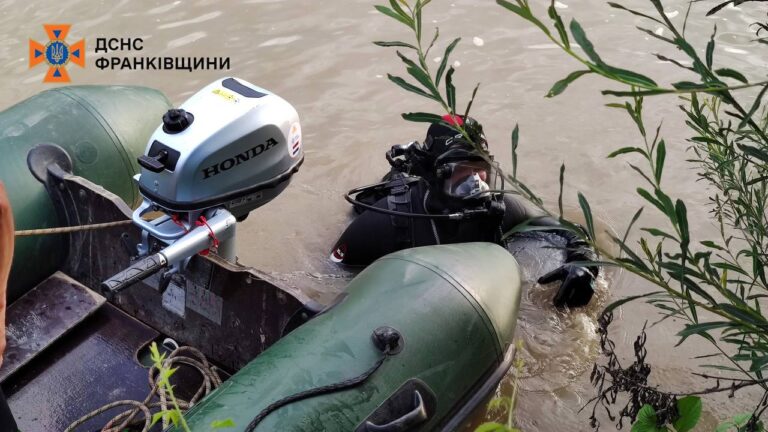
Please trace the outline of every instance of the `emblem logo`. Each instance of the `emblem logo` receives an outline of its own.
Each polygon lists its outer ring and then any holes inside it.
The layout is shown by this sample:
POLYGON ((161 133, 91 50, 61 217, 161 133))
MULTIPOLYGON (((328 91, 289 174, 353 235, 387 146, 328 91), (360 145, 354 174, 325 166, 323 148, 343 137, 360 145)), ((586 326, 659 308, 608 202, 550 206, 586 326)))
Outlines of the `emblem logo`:
POLYGON ((68 24, 47 24, 43 26, 49 39, 49 41, 44 45, 32 39, 29 40, 29 67, 32 68, 44 62, 49 66, 48 70, 43 81, 47 83, 63 83, 70 82, 70 78, 67 71, 66 66, 71 62, 81 67, 85 67, 85 38, 71 45, 67 44, 65 40, 71 26, 68 24))

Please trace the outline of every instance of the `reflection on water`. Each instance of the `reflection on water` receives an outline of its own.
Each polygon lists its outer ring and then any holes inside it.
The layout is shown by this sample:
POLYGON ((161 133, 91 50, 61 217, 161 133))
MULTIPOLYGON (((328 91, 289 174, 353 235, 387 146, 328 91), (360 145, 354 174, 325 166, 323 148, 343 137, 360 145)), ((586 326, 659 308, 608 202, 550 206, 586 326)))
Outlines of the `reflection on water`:
MULTIPOLYGON (((382 153, 392 145, 424 137, 425 126, 401 121, 400 112, 436 110, 428 102, 404 93, 385 79, 387 73, 403 74, 403 67, 392 51, 373 46, 370 41, 408 38, 399 24, 374 12, 371 0, 319 2, 312 0, 179 1, 125 0, 117 2, 75 0, 41 3, 0 0, 0 69, 5 83, 0 90, 4 102, 13 103, 43 90, 43 69, 28 69, 26 40, 43 37, 42 23, 72 23, 69 39, 87 38, 87 68, 69 71, 75 84, 135 84, 161 88, 176 104, 225 72, 274 91, 295 105, 301 116, 307 160, 286 192, 241 224, 239 250, 240 260, 314 293, 323 300, 346 285, 350 276, 327 260, 328 250, 349 220, 349 208, 342 198, 343 191, 376 180, 387 168, 382 153), (169 71, 99 70, 94 66, 97 37, 143 37, 144 50, 116 55, 231 57, 231 71, 169 71)), ((464 38, 452 57, 460 65, 455 76, 459 101, 466 100, 476 81, 482 83, 473 111, 485 128, 493 152, 505 167, 510 165, 509 134, 516 122, 521 126, 519 175, 550 203, 557 197, 559 163, 566 162, 566 201, 575 204, 576 191, 583 191, 602 220, 619 232, 642 203, 634 191, 638 179, 621 161, 604 159, 611 150, 639 141, 630 120, 617 111, 601 107, 607 101, 598 94, 604 83, 586 76, 553 101, 542 98, 553 83, 579 67, 533 28, 490 1, 435 0, 428 9, 425 27, 439 26, 445 42, 458 35, 464 38)), ((610 299, 647 291, 649 287, 636 279, 610 275, 602 281, 597 302, 584 310, 564 312, 550 308, 551 288, 528 283, 517 334, 525 343, 525 366, 517 418, 526 431, 588 430, 587 414, 576 414, 593 393, 587 374, 596 355, 595 314, 610 299)), ((566 19, 575 14, 605 61, 641 71, 665 83, 693 78, 685 71, 656 59, 651 52, 679 58, 679 54, 633 28, 637 25, 657 30, 642 19, 612 9, 600 1, 571 0, 554 3, 566 19)), ((744 30, 759 17, 752 7, 727 8, 712 19, 703 17, 708 5, 695 4, 686 33, 703 45, 718 24, 715 66, 735 65, 750 77, 762 76, 768 64, 744 30)), ((692 229, 704 239, 716 231, 707 222, 706 198, 685 165, 685 133, 674 99, 659 99, 646 102, 650 125, 664 118, 668 151, 665 181, 675 195, 688 199, 692 229)), ((654 381, 681 392, 695 385, 689 374, 697 363, 691 357, 710 353, 709 347, 688 343, 673 351, 677 327, 672 323, 649 330, 649 361, 655 366, 654 381)), ((618 345, 629 347, 645 321, 656 316, 650 307, 640 304, 626 308, 611 328, 618 345)), ((708 425, 746 405, 749 393, 704 404, 708 425)), ((665 1, 667 15, 678 24, 684 18, 687 1, 665 1)), ((429 57, 442 56, 443 41, 429 57)), ((525 273, 529 282, 537 272, 530 266, 525 273)), ((646 210, 646 222, 660 221, 646 210)), ((650 4, 632 4, 649 11, 650 4)), ((499 391, 509 391, 508 380, 499 391)))

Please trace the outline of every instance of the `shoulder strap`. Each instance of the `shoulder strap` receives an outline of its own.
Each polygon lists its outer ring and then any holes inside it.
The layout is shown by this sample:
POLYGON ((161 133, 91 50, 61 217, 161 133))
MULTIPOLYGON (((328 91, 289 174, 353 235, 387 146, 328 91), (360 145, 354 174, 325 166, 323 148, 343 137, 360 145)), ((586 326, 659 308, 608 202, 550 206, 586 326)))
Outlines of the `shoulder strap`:
MULTIPOLYGON (((414 208, 411 201, 411 185, 414 181, 418 181, 418 178, 408 177, 399 177, 390 182, 389 194, 387 197, 387 204, 389 210, 407 213, 414 213, 414 208)), ((408 217, 403 217, 391 215, 390 220, 395 232, 395 242, 398 250, 415 246, 412 230, 413 219, 408 217)))

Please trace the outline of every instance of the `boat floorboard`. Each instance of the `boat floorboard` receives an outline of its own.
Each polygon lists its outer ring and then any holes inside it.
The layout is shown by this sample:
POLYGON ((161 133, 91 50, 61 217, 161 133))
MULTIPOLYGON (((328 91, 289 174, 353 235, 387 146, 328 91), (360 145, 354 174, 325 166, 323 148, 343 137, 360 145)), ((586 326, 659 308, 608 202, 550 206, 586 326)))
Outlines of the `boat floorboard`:
POLYGON ((2 366, 0 370, 0 382, 2 382, 37 355, 97 310, 105 302, 105 298, 61 272, 56 272, 9 306, 6 312, 8 325, 6 332, 7 343, 2 366))
MULTIPOLYGON (((89 317, 52 345, 3 383, 3 388, 8 398, 9 404, 20 429, 25 432, 41 432, 62 431, 77 419, 109 402, 126 399, 143 400, 148 393, 147 370, 136 360, 138 351, 148 343, 158 337, 159 333, 108 304, 104 304, 89 317)), ((121 411, 117 408, 90 421, 76 431, 97 431, 113 416, 121 411)))

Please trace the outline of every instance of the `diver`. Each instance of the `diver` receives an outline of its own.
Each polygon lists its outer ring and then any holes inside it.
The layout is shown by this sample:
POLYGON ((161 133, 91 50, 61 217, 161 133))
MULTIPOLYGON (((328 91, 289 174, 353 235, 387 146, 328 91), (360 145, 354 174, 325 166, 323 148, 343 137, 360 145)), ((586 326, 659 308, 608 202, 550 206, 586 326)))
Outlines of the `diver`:
MULTIPOLYGON (((559 223, 551 217, 541 217, 530 212, 525 205, 508 193, 495 190, 497 174, 478 149, 456 129, 441 123, 434 123, 429 128, 423 145, 414 141, 409 144, 393 146, 385 155, 392 168, 380 183, 351 190, 345 197, 353 204, 358 215, 343 233, 332 249, 330 260, 352 266, 367 265, 382 256, 402 249, 420 246, 466 242, 487 241, 506 246, 502 235, 522 223, 554 229, 546 231, 562 238, 565 244, 565 264, 539 278, 538 283, 562 282, 552 302, 558 307, 575 307, 587 305, 594 294, 594 283, 599 271, 598 267, 567 264, 595 260, 596 253, 575 233, 558 228, 559 223)), ((472 141, 480 145, 487 155, 487 144, 480 124, 471 118, 446 116, 442 118, 447 124, 463 126, 472 141)))

